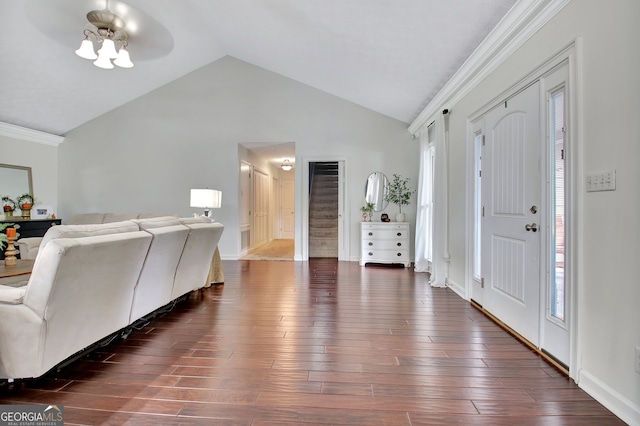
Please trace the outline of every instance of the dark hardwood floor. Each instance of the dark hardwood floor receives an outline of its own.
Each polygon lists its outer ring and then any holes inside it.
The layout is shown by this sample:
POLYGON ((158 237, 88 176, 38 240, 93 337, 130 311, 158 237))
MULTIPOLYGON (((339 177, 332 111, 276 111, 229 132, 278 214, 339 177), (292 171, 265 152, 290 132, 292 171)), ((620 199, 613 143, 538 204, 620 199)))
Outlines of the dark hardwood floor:
POLYGON ((361 267, 356 263, 317 259, 307 262, 223 261, 226 284, 192 293, 189 298, 139 331, 42 378, 0 385, 0 403, 64 404, 66 424, 161 425, 298 425, 302 424, 361 425, 605 425, 624 424, 550 365, 448 289, 429 288, 426 275, 399 268, 361 267))

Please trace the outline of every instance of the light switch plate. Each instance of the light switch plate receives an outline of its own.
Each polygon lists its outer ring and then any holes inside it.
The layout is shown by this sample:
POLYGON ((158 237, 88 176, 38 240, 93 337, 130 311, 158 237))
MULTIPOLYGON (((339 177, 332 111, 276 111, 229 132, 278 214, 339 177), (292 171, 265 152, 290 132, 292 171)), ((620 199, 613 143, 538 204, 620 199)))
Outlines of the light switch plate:
POLYGON ((615 170, 611 170, 607 171, 588 173, 587 175, 586 188, 587 192, 608 191, 614 191, 616 188, 616 174, 615 170))

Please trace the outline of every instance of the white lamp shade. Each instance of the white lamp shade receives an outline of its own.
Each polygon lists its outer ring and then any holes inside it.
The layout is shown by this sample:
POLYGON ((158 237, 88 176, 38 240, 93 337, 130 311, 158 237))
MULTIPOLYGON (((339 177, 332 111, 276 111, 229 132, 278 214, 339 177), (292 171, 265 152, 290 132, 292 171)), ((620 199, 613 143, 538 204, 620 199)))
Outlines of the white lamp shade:
POLYGON ((88 39, 83 40, 79 49, 75 51, 77 55, 85 59, 94 60, 98 57, 94 50, 93 42, 88 39))
POLYGON ((115 44, 113 40, 109 39, 104 39, 103 41, 102 48, 97 53, 101 56, 105 55, 107 57, 111 59, 114 59, 118 57, 118 53, 115 49, 115 44))
POLYGON ((117 60, 115 58, 114 64, 120 67, 125 68, 131 68, 135 65, 131 62, 130 57, 128 52, 123 46, 119 51, 117 60))
POLYGON ((111 69, 115 68, 109 57, 101 52, 100 53, 97 60, 93 62, 97 67, 105 69, 111 69))
POLYGON ((221 204, 222 192, 218 190, 208 189, 191 189, 190 204, 191 207, 206 208, 220 208, 221 204))

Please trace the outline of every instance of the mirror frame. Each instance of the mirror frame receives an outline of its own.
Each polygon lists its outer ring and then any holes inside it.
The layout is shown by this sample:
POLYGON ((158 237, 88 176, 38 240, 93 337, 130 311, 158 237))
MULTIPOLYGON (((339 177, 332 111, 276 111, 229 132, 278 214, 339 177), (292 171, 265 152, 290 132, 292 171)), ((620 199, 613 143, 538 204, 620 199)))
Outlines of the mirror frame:
MULTIPOLYGON (((33 191, 32 175, 32 171, 31 167, 23 166, 19 166, 7 164, 0 164, 0 169, 4 169, 21 170, 27 172, 27 181, 28 190, 29 194, 35 198, 33 191)), ((4 196, 8 196, 13 199, 13 198, 18 197, 24 193, 24 189, 20 189, 16 194, 8 193, 4 193, 4 189, 0 188, 0 195, 4 196)))
POLYGON ((374 211, 377 212, 384 210, 388 206, 389 202, 384 198, 388 190, 388 179, 384 173, 380 172, 374 172, 369 175, 365 184, 365 202, 369 203, 370 202, 374 204, 374 211))

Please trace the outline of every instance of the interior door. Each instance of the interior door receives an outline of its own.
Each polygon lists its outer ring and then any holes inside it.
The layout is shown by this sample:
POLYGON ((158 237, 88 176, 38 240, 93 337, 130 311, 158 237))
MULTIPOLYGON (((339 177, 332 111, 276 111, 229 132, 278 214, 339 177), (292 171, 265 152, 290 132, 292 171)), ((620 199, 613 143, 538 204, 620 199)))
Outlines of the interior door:
POLYGON ((254 173, 254 230, 253 234, 254 238, 253 242, 253 246, 257 246, 268 242, 268 235, 269 225, 268 221, 269 217, 269 176, 255 168, 254 173))
POLYGON ((293 239, 295 235, 295 188, 295 180, 291 179, 281 179, 280 224, 281 222, 279 238, 286 239, 293 239))
POLYGON ((484 280, 484 308, 532 343, 537 346, 539 342, 540 284, 540 223, 541 183, 540 166, 541 154, 539 96, 539 82, 536 82, 487 113, 485 117, 485 143, 482 149, 482 203, 483 209, 481 250, 482 254, 481 267, 484 280))

